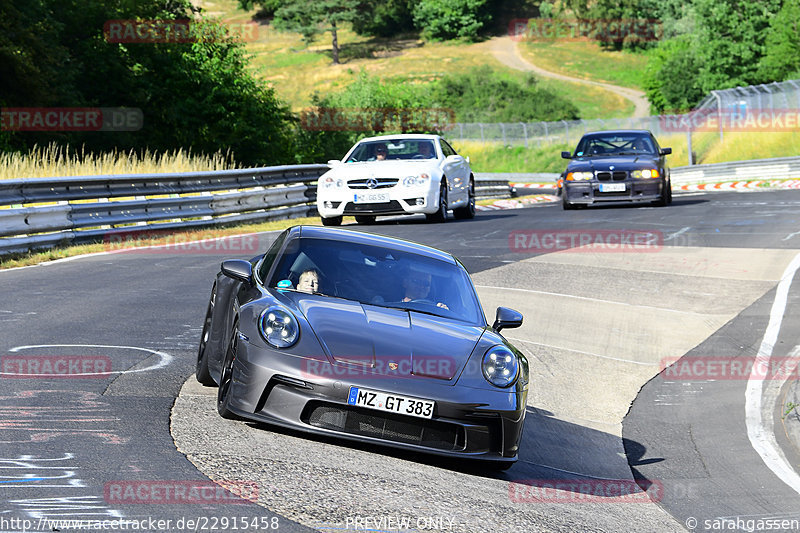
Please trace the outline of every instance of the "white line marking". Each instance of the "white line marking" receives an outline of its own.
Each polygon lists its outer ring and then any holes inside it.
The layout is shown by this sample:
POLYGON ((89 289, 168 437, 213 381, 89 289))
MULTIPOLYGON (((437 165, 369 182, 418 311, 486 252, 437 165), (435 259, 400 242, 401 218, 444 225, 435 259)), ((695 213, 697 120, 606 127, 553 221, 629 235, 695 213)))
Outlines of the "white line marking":
POLYGON ((800 235, 800 231, 798 231, 790 234, 783 238, 784 241, 788 240, 793 237, 797 235, 800 235))
POLYGON ((691 227, 685 227, 680 230, 671 234, 667 237, 664 240, 664 242, 671 240, 691 229, 691 227))
POLYGON ((551 345, 515 337, 505 336, 506 339, 533 344, 549 348, 553 348, 596 357, 621 362, 647 366, 659 366, 659 363, 655 363, 643 362, 613 357, 601 354, 563 347, 551 345))
POLYGON ((708 314, 652 306, 626 303, 626 302, 613 301, 567 294, 519 288, 479 285, 474 285, 477 288, 503 290, 523 292, 562 297, 602 303, 607 303, 637 308, 649 309, 666 312, 677 313, 686 315, 709 316, 708 314))
MULTIPOLYGON (((14 347, 8 351, 15 353, 24 350, 44 348, 67 347, 101 348, 122 349, 127 349, 147 352, 153 355, 158 355, 161 359, 155 364, 145 368, 129 370, 87 373, 69 374, 69 376, 94 376, 92 375, 106 376, 110 374, 121 374, 136 373, 159 369, 165 367, 171 363, 174 358, 172 355, 162 352, 139 347, 127 346, 103 345, 79 344, 52 344, 48 345, 31 345, 14 347)), ((20 374, 14 373, 6 373, 0 372, 0 376, 7 375, 20 376, 20 374)))
MULTIPOLYGON (((778 446, 772 425, 772 416, 767 416, 768 424, 764 423, 762 397, 765 379, 759 375, 759 363, 764 363, 768 369, 773 349, 778 337, 787 302, 789 288, 796 272, 800 267, 800 254, 798 254, 787 267, 777 287, 776 295, 770 313, 770 318, 748 381, 745 393, 745 414, 748 437, 753 447, 769 469, 800 495, 800 476, 791 466, 778 446)), ((784 381, 779 380, 770 380, 775 382, 772 387, 779 390, 784 381)), ((777 394, 773 389, 769 395, 771 399, 776 400, 777 394)), ((774 400, 772 404, 767 403, 766 407, 770 413, 774 406, 774 400)))

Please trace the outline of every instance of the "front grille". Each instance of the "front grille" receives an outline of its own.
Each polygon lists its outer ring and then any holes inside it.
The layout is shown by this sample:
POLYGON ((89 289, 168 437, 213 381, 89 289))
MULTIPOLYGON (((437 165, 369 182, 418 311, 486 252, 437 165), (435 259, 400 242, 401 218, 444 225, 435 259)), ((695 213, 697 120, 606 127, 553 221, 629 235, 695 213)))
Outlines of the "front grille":
POLYGON ((627 179, 628 175, 626 171, 600 171, 596 173, 596 179, 599 181, 623 181, 627 179))
POLYGON ((347 215, 357 214, 367 212, 371 214, 390 213, 402 213, 403 211, 402 207, 395 199, 389 202, 377 203, 359 203, 349 202, 345 207, 344 214, 347 215))
POLYGON ((465 436, 463 427, 452 424, 419 418, 415 418, 357 408, 346 408, 338 406, 311 402, 306 410, 302 421, 316 427, 357 435, 378 438, 393 442, 418 445, 448 451, 458 451, 465 449, 465 436))
POLYGON ((382 178, 373 180, 378 183, 372 187, 367 186, 368 179, 357 179, 348 181, 347 184, 350 189, 379 189, 390 188, 394 186, 398 183, 399 179, 395 178, 382 178))

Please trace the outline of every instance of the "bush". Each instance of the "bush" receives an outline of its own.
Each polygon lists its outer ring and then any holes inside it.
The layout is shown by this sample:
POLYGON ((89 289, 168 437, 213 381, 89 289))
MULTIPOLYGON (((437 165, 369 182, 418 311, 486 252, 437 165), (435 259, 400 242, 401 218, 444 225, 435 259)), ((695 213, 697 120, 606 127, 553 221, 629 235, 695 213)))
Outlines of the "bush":
POLYGON ((488 66, 481 66, 467 73, 444 76, 432 89, 431 99, 444 107, 452 107, 458 120, 464 122, 519 122, 569 120, 580 118, 578 110, 573 104, 557 94, 537 86, 536 78, 529 74, 522 84, 512 78, 504 78, 500 76, 488 66))

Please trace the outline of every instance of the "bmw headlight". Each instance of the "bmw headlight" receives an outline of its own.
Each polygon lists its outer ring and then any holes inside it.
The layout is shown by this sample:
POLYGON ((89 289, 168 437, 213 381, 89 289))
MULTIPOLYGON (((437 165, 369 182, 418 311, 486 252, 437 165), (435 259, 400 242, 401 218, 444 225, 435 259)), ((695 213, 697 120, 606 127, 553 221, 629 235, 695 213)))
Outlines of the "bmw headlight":
POLYGON ((484 378, 493 385, 501 388, 505 388, 513 384, 516 379, 519 372, 519 361, 516 355, 505 346, 498 345, 491 348, 485 353, 482 363, 482 367, 484 378))
POLYGON ((344 185, 344 181, 341 179, 336 179, 332 177, 327 177, 322 180, 321 185, 322 187, 327 189, 336 188, 340 188, 344 185))
POLYGON ((640 170, 636 170, 632 171, 631 176, 636 179, 645 178, 659 178, 659 171, 656 169, 642 169, 640 170))
POLYGON ((571 172, 566 175, 566 180, 571 181, 585 180, 589 180, 593 178, 593 172, 589 171, 585 171, 581 172, 571 172))
POLYGON ((260 332, 265 341, 272 346, 278 348, 287 348, 293 345, 297 340, 299 336, 299 327, 296 319, 289 311, 279 306, 272 306, 263 311, 258 322, 260 332))
POLYGON ((431 177, 426 173, 422 173, 415 176, 409 176, 403 179, 402 182, 403 186, 410 187, 421 185, 426 185, 431 177))

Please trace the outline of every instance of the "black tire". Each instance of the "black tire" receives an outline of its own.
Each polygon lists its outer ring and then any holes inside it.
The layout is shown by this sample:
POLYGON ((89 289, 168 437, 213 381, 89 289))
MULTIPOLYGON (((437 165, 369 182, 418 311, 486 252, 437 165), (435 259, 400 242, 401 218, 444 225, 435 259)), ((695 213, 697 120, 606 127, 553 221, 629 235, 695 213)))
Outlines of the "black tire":
POLYGON ((443 180, 440 186, 439 195, 438 210, 434 213, 425 215, 428 222, 446 222, 448 213, 447 194, 447 189, 446 182, 443 180))
POLYGON ((196 378, 199 383, 208 386, 215 386, 217 385, 209 371, 208 362, 207 344, 210 333, 212 316, 215 302, 215 286, 212 291, 203 325, 198 352, 196 368, 196 378))
POLYGON ((217 408, 218 412, 223 418, 235 420, 241 418, 227 408, 230 406, 230 390, 233 377, 233 369, 238 347, 238 317, 235 318, 231 333, 231 338, 225 353, 220 379, 217 401, 217 408))
POLYGON ((355 218, 356 222, 361 225, 370 225, 375 223, 376 217, 375 215, 356 215, 355 218))
POLYGON ((325 226, 341 226, 343 217, 341 216, 335 216, 337 217, 324 218, 326 217, 321 217, 321 221, 324 227, 325 226))
POLYGON ((468 194, 468 202, 465 207, 459 208, 453 210, 454 217, 457 219, 471 219, 475 217, 475 198, 474 181, 470 179, 468 194))
POLYGON ((562 206, 563 210, 575 210, 576 206, 570 202, 568 200, 566 191, 562 191, 562 206))
POLYGON ((654 206, 663 207, 670 205, 672 202, 672 197, 671 184, 667 181, 662 188, 662 191, 660 199, 654 202, 654 206))

